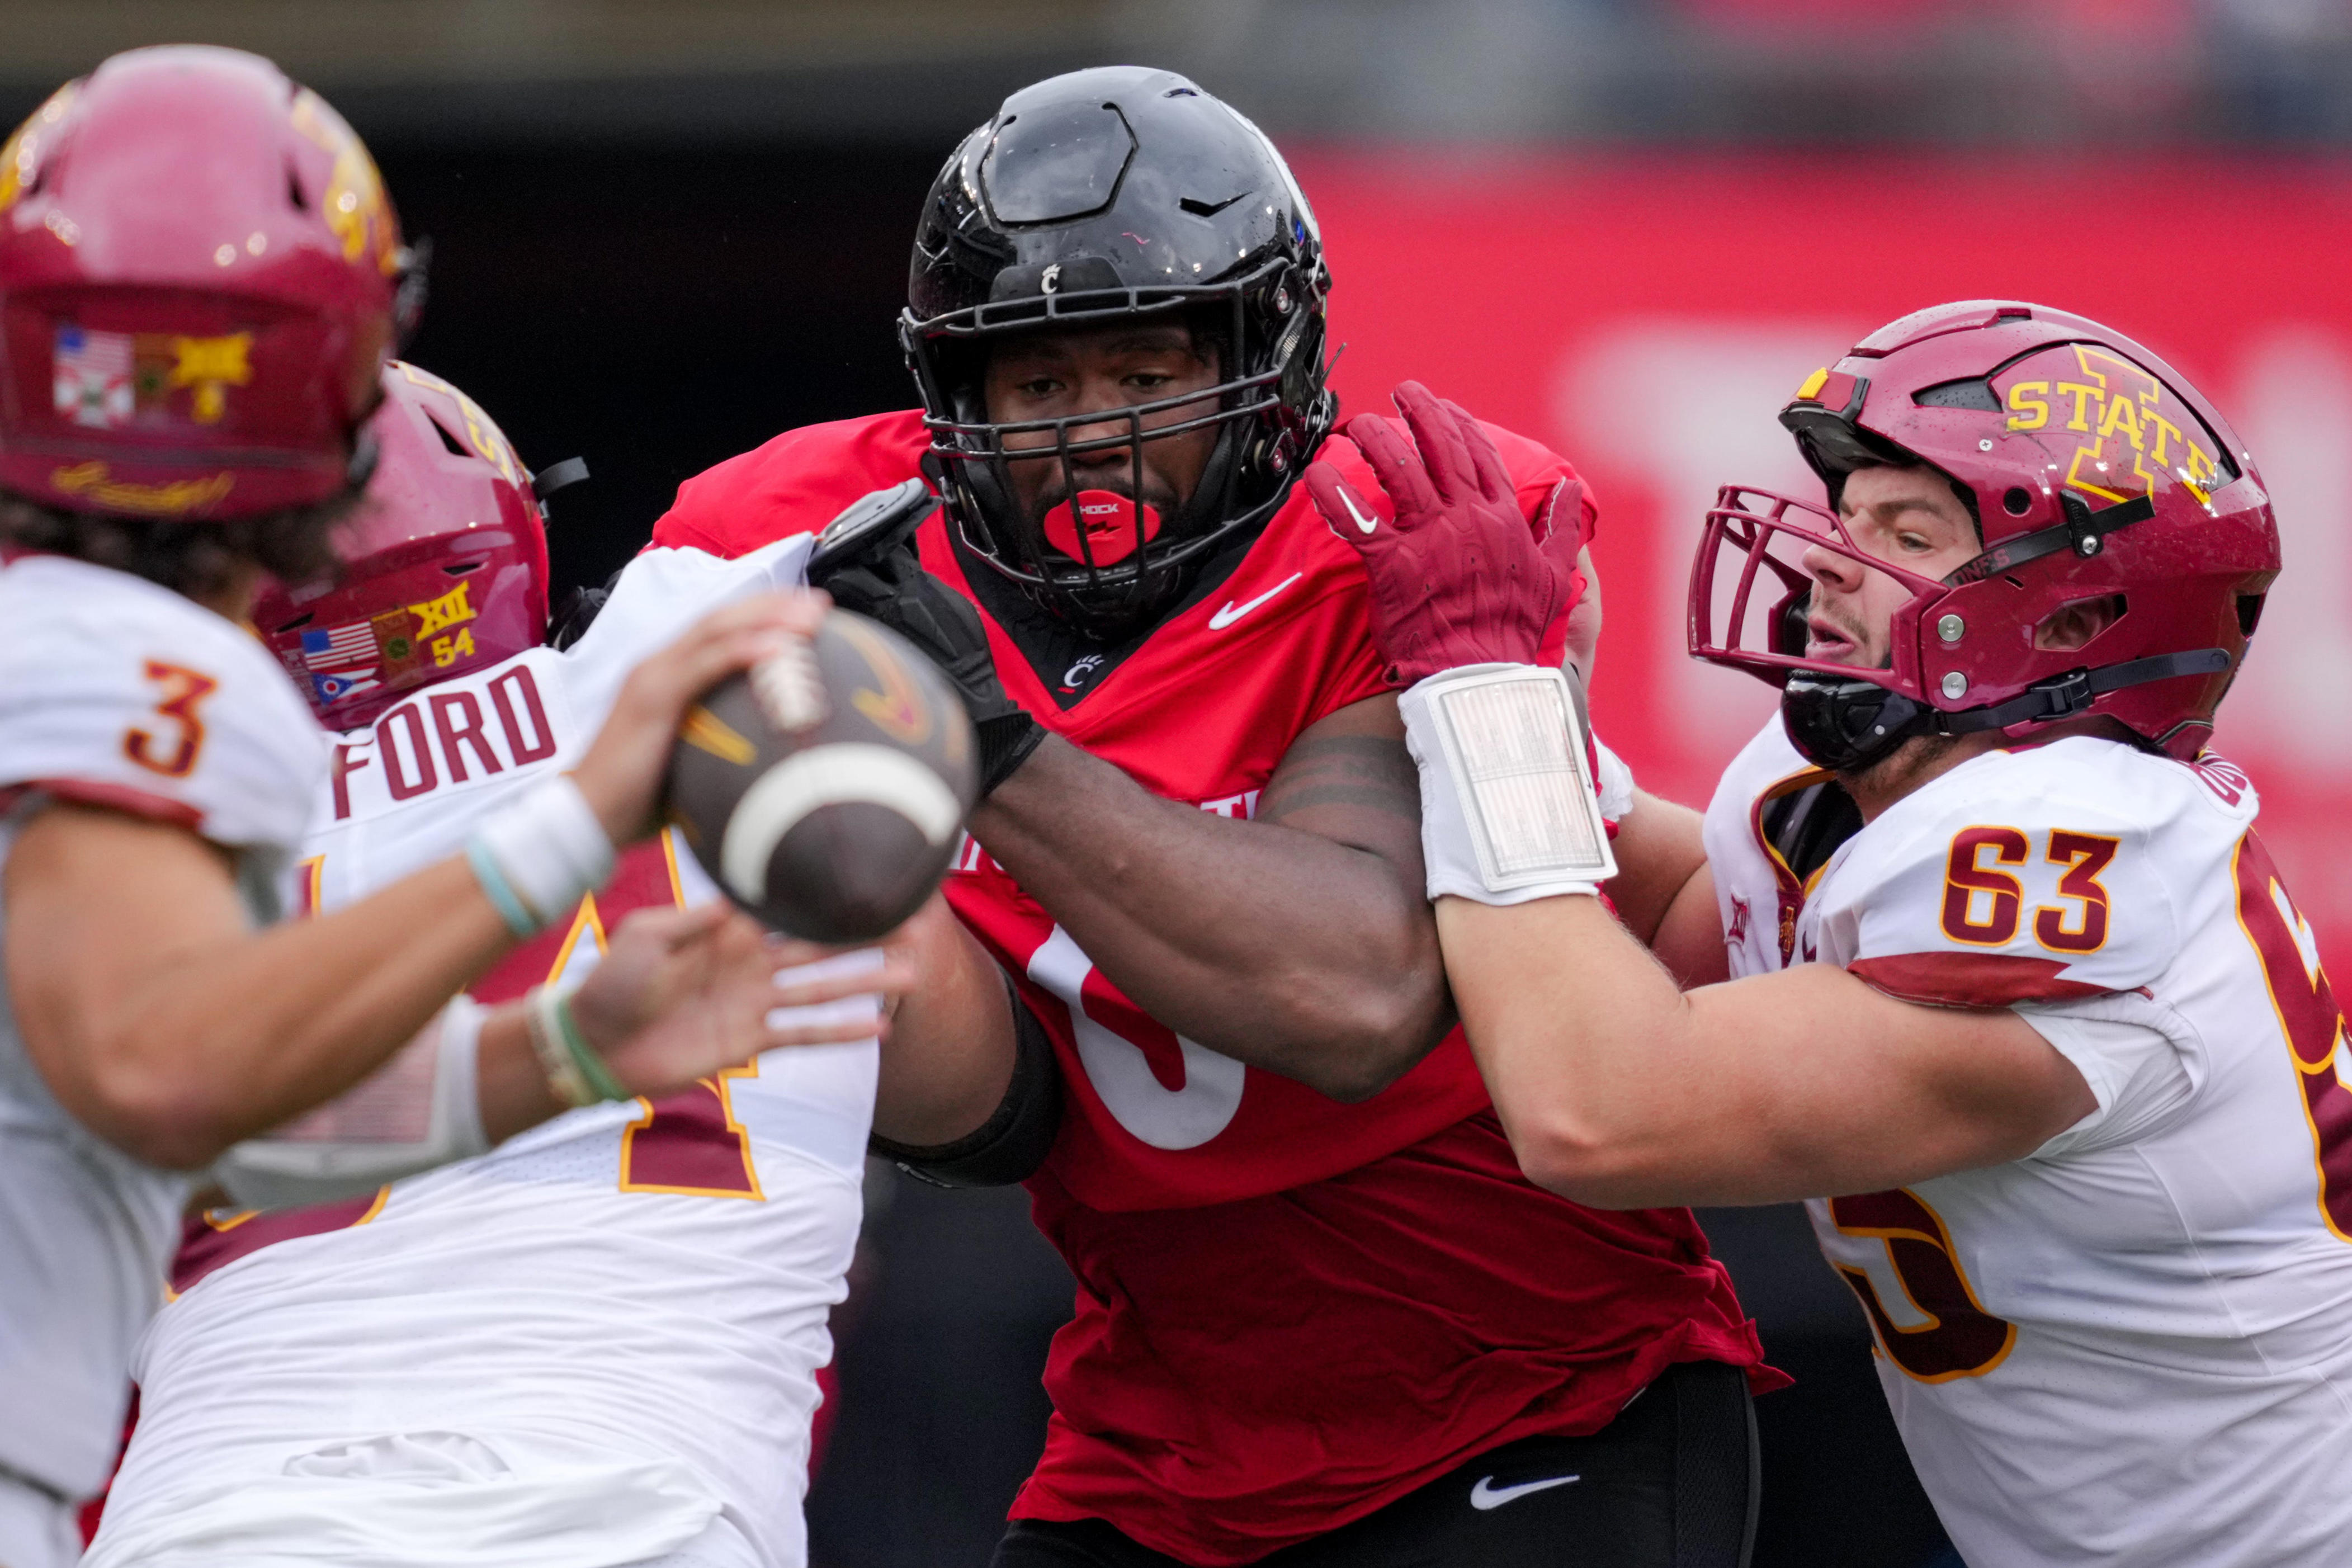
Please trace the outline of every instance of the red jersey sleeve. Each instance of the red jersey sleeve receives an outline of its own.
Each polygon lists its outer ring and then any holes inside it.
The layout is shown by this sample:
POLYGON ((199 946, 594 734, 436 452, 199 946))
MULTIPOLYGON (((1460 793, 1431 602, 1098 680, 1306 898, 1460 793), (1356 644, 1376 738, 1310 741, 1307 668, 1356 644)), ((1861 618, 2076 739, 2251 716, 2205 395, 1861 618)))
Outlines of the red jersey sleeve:
MULTIPOLYGON (((1495 443, 1514 479, 1521 510, 1533 522, 1542 518, 1564 480, 1578 480, 1583 484, 1580 510, 1575 521, 1582 543, 1590 545, 1597 531, 1598 503, 1589 481, 1585 481, 1569 460, 1537 442, 1506 428, 1481 421, 1481 427, 1495 443)), ((1566 524, 1570 519, 1554 519, 1555 524, 1566 524)))
POLYGON ((860 497, 918 475, 928 441, 919 410, 908 410, 795 428, 683 482, 673 505, 654 526, 651 546, 689 548, 732 558, 792 533, 815 531, 860 497))

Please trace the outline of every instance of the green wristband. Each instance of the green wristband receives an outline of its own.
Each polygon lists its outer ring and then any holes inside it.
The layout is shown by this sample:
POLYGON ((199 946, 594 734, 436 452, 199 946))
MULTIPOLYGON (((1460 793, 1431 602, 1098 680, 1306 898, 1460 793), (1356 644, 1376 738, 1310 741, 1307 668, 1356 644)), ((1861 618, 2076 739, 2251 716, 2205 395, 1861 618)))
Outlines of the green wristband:
POLYGON ((558 993, 552 1010, 562 1041, 582 1078, 599 1099, 611 1102, 635 1098, 618 1082, 604 1061, 582 1031, 572 1008, 570 992, 558 993))

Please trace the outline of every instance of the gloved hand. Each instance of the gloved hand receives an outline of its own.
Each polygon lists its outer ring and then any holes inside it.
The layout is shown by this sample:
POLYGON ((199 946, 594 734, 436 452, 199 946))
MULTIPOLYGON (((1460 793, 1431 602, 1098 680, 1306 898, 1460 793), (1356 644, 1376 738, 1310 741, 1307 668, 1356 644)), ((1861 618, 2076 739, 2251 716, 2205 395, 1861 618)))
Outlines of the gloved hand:
POLYGON ((1328 462, 1311 463, 1304 478, 1313 501, 1332 531, 1358 551, 1370 581, 1372 628, 1393 685, 1402 689, 1444 669, 1486 663, 1540 664, 1540 653, 1583 593, 1579 531, 1560 521, 1577 517, 1581 488, 1570 480, 1546 510, 1542 538, 1521 512, 1511 477, 1491 440, 1467 413, 1408 380, 1393 395, 1412 437, 1387 418, 1362 414, 1345 426, 1393 503, 1394 521, 1383 521, 1328 462))
POLYGON ((1048 731, 1006 694, 995 670, 985 627, 971 603, 921 567, 912 536, 940 503, 918 479, 853 502, 821 535, 809 569, 812 584, 826 591, 840 607, 870 617, 904 636, 930 658, 957 689, 971 721, 978 744, 981 793, 984 798, 1034 752, 1048 731))

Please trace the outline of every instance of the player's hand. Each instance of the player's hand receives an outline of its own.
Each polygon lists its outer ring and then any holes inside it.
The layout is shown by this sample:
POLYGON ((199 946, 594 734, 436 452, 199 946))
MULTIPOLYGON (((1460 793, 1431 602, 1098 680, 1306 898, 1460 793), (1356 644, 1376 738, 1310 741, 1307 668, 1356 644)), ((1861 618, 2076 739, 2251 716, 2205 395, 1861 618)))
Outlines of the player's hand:
POLYGON ((628 844, 654 830, 654 810, 676 736, 691 704, 722 679, 779 652, 793 637, 814 637, 829 603, 822 594, 796 590, 755 595, 727 605, 703 617, 676 641, 642 662, 625 683, 603 728, 572 776, 615 846, 628 844))
MULTIPOLYGON (((937 507, 935 503, 900 509, 895 525, 882 527, 821 562, 813 571, 813 581, 843 607, 877 621, 906 637, 933 660, 956 688, 967 709, 978 740, 982 798, 1011 774, 1044 739, 1045 731, 1003 691, 984 626, 973 605, 922 567, 912 541, 915 531, 937 507)), ((854 503, 839 522, 893 490, 854 503)))
POLYGON ((1372 626, 1393 683, 1403 688, 1447 668, 1489 662, 1538 664, 1547 648, 1556 648, 1583 585, 1576 563, 1581 531, 1563 525, 1580 508, 1580 489, 1570 482, 1551 499, 1538 525, 1531 525, 1518 507, 1514 483, 1498 452, 1477 423, 1457 405, 1442 402, 1415 381, 1397 388, 1394 401, 1409 431, 1377 415, 1358 416, 1345 426, 1393 504, 1393 519, 1385 517, 1326 462, 1311 463, 1304 476, 1311 499, 1335 533, 1358 551, 1370 581, 1372 626))
POLYGON ((771 1047, 862 1041, 887 1031, 887 1008, 914 983, 914 970, 904 948, 841 952, 772 935, 727 904, 715 902, 690 909, 646 909, 633 912, 615 931, 606 954, 571 1000, 572 1016, 615 1077, 630 1092, 656 1096, 683 1089, 702 1077, 743 1064, 771 1047))

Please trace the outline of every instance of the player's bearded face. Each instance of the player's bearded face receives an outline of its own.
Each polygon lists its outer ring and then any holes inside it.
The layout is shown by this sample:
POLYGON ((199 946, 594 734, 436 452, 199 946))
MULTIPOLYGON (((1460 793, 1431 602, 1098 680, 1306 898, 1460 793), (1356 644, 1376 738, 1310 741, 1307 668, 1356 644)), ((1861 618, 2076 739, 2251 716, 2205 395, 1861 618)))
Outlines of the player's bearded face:
MULTIPOLYGON (((1856 547, 1922 576, 1938 579, 1979 553, 1974 521, 1942 474, 1927 468, 1873 468, 1848 475, 1840 501, 1840 515, 1856 547)), ((1886 668, 1891 663, 1891 626, 1894 614, 1910 599, 1913 591, 1894 576, 1875 571, 1833 551, 1816 547, 1806 552, 1803 566, 1814 577, 1807 615, 1806 657, 1828 663, 1886 668)))
MULTIPOLYGON (((983 384, 988 417, 992 423, 1055 419, 1160 402, 1214 387, 1220 379, 1217 352, 1180 321, 1117 324, 1084 331, 1036 334, 1003 344, 991 354, 983 384)), ((1215 426, 1206 426, 1142 442, 1140 495, 1131 445, 1070 455, 1011 459, 1006 465, 1018 501, 1034 525, 1078 490, 1104 490, 1141 500, 1165 519, 1181 506, 1196 488, 1217 437, 1215 426)), ((1201 418, 1216 409, 1213 395, 1143 416, 1146 431, 1201 418)), ((1127 436, 1130 421, 1124 417, 1069 427, 1072 443, 1127 436)), ((1055 437, 1050 431, 1007 435, 1006 448, 1055 450, 1055 437)))

